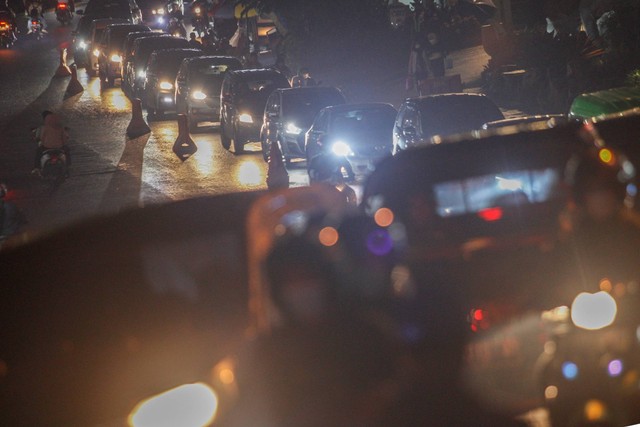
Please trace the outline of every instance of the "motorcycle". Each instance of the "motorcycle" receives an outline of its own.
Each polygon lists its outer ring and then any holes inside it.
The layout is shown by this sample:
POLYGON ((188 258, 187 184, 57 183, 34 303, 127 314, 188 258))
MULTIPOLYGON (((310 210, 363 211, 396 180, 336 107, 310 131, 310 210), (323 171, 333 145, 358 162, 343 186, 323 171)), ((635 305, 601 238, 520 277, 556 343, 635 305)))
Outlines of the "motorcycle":
POLYGON ((33 8, 31 15, 27 24, 28 28, 27 34, 30 34, 38 40, 45 36, 44 35, 45 31, 43 22, 39 15, 35 11, 37 10, 33 8))
POLYGON ((630 425, 640 423, 640 390, 638 386, 637 373, 640 366, 640 347, 638 337, 640 318, 636 311, 638 295, 635 282, 615 284, 612 288, 595 293, 583 292, 577 296, 570 308, 563 306, 545 313, 542 318, 553 324, 551 338, 544 347, 545 351, 539 358, 536 371, 552 425, 570 426, 575 425, 630 425))
POLYGON ((180 37, 186 39, 187 35, 186 27, 184 25, 181 19, 176 17, 172 17, 169 21, 167 29, 167 32, 174 37, 180 37))
POLYGON ((209 26, 209 20, 207 15, 207 11, 204 5, 198 2, 194 2, 191 7, 192 17, 191 22, 195 33, 200 37, 205 35, 209 26))
POLYGON ((0 20, 0 48, 4 48, 8 49, 15 43, 16 38, 13 27, 10 23, 6 21, 0 20))
POLYGON ((58 2, 56 6, 56 17, 62 26, 71 24, 72 20, 72 13, 70 9, 69 4, 60 2, 58 2))
POLYGON ((52 181, 57 184, 61 183, 66 179, 68 172, 67 156, 64 150, 55 148, 57 149, 46 149, 40 158, 41 175, 43 179, 52 181))

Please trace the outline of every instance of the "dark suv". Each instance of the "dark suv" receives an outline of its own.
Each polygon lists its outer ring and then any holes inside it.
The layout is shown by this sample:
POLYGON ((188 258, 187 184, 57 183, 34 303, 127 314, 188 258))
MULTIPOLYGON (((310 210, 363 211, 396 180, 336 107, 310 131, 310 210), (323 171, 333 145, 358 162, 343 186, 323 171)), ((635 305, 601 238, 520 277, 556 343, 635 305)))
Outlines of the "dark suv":
POLYGON ((98 67, 100 80, 110 87, 114 84, 115 80, 122 77, 123 51, 124 42, 128 34, 132 32, 151 32, 150 28, 141 24, 111 24, 106 27, 102 35, 99 48, 100 55, 98 59, 98 67))
POLYGON ((135 0, 90 0, 87 4, 85 9, 77 9, 76 13, 81 16, 73 33, 74 37, 74 60, 77 65, 83 67, 88 65, 90 59, 89 55, 92 54, 89 44, 91 35, 91 30, 92 22, 96 19, 111 18, 122 19, 131 23, 136 24, 141 23, 141 12, 135 0))
POLYGON ((275 90, 268 99, 264 114, 260 138, 264 157, 267 161, 271 145, 277 142, 286 161, 296 158, 305 158, 305 133, 310 127, 317 113, 324 107, 335 105, 341 105, 346 103, 345 97, 340 90, 334 87, 317 87, 288 88, 275 90))
POLYGON ((405 100, 400 107, 393 130, 393 150, 394 154, 411 146, 428 143, 433 136, 444 136, 481 129, 485 123, 496 120, 504 119, 504 115, 491 99, 482 94, 460 93, 449 93, 451 94, 434 95, 411 98, 405 100))
POLYGON ((220 95, 222 84, 225 74, 229 71, 241 69, 243 64, 236 57, 226 56, 201 56, 194 58, 188 58, 183 61, 176 78, 175 96, 176 110, 187 115, 189 126, 194 131, 199 121, 219 121, 220 107, 220 95))
POLYGON ((272 69, 250 69, 233 71, 227 73, 223 82, 221 97, 220 128, 221 143, 225 149, 229 149, 233 140, 235 154, 243 153, 245 143, 259 140, 263 116, 268 97, 277 89, 290 87, 289 81, 284 74, 272 69))

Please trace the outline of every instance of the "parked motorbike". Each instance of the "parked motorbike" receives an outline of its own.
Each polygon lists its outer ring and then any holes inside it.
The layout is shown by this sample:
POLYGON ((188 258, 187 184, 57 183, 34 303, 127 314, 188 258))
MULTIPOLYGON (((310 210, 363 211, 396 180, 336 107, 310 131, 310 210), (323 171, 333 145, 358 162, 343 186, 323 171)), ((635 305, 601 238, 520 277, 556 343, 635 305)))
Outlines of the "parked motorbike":
POLYGON ((636 424, 640 422, 640 389, 638 385, 638 370, 640 366, 640 346, 638 337, 640 321, 637 311, 638 291, 636 282, 614 284, 609 290, 605 279, 605 290, 595 293, 584 292, 577 296, 571 307, 560 307, 546 313, 544 317, 553 325, 551 338, 539 360, 537 373, 541 381, 542 390, 552 425, 572 426, 581 425, 596 425, 611 426, 636 424))
POLYGON ((14 29, 12 24, 6 21, 0 20, 0 48, 4 48, 8 49, 13 45, 16 40, 14 29))
POLYGON ((62 26, 71 24, 72 20, 72 13, 68 4, 66 3, 58 2, 56 6, 56 17, 62 26))

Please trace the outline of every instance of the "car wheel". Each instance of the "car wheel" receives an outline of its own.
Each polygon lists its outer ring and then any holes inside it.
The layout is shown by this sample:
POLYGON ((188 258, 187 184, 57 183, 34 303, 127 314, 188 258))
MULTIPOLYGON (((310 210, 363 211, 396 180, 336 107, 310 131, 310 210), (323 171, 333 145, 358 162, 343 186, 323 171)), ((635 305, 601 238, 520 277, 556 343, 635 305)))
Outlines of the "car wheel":
POLYGON ((221 145, 222 145, 224 149, 229 150, 231 145, 231 140, 226 134, 225 129, 225 125, 223 121, 221 121, 220 126, 220 133, 221 145))
POLYGON ((114 87, 115 83, 115 78, 111 76, 110 77, 107 73, 106 82, 107 87, 111 88, 114 87))
POLYGON ((241 138, 239 138, 239 133, 237 128, 235 128, 234 131, 233 143, 235 155, 244 153, 244 147, 245 141, 241 138))

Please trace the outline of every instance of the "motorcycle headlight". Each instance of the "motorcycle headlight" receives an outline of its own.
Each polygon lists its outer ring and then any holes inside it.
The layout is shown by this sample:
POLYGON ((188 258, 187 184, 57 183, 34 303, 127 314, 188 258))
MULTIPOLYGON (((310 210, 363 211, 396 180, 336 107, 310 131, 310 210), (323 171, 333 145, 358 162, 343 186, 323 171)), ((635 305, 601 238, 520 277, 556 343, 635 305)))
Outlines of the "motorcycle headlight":
POLYGON ((164 82, 160 82, 159 87, 163 90, 169 90, 173 89, 173 84, 169 82, 163 81, 164 82))
POLYGON ((85 50, 87 47, 87 45, 85 41, 81 40, 78 43, 78 47, 83 50, 85 50))
POLYGON ((154 11, 154 13, 159 15, 163 15, 165 14, 165 10, 163 8, 159 8, 154 11))
POLYGON ((95 57, 99 57, 100 53, 101 52, 97 49, 96 48, 93 52, 93 54, 95 57))
POLYGON ((245 113, 238 115, 238 120, 243 123, 253 123, 253 119, 251 115, 246 113, 245 113))
POLYGON ((605 291, 601 291, 594 294, 584 292, 579 294, 574 300, 571 307, 571 318, 575 326, 585 329, 592 330, 601 329, 612 324, 615 319, 617 312, 617 306, 613 297, 605 291))
POLYGON ((149 398, 139 403, 129 415, 128 422, 130 427, 146 427, 166 425, 189 427, 201 427, 210 425, 215 417, 218 401, 216 394, 210 387, 202 383, 183 385, 149 398))
POLYGON ((299 135, 302 131, 302 129, 298 127, 293 123, 288 123, 286 126, 285 130, 287 134, 288 133, 294 135, 299 135))
POLYGON ((138 76, 141 80, 142 79, 146 78, 146 72, 145 70, 141 70, 138 72, 138 76))
POLYGON ((110 59, 111 59, 112 62, 120 62, 122 61, 122 57, 121 56, 117 54, 113 54, 110 59))
POLYGON ((349 145, 343 141, 338 141, 333 144, 331 149, 333 153, 339 156, 347 156, 353 153, 349 145))
POLYGON ((161 16, 157 18, 157 22, 161 24, 163 24, 165 21, 163 17, 161 16))
POLYGON ((194 91, 191 96, 192 96, 193 99, 198 100, 204 100, 207 96, 206 94, 201 91, 194 91))
POLYGON ((194 9, 194 13, 199 14, 201 13, 201 9, 198 7, 197 7, 194 9))

